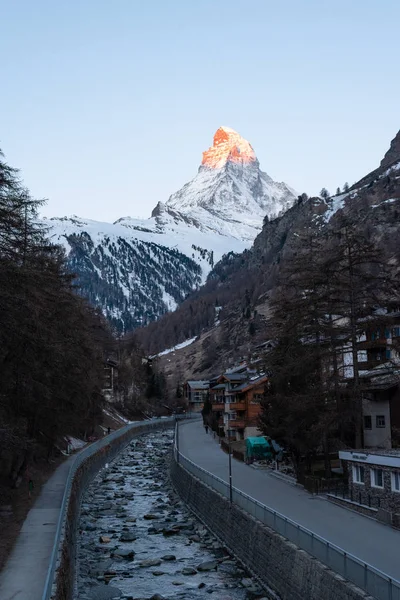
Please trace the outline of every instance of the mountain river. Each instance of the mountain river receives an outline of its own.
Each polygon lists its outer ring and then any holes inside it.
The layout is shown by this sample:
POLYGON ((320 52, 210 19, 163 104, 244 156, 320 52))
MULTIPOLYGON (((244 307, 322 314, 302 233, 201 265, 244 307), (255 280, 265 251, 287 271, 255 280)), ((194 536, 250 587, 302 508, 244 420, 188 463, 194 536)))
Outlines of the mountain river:
POLYGON ((111 600, 115 598, 138 600, 193 600, 212 597, 216 600, 249 600, 259 598, 268 599, 265 590, 232 558, 221 544, 183 505, 168 482, 168 460, 172 442, 172 432, 145 434, 133 441, 114 461, 100 472, 88 489, 83 499, 78 536, 78 562, 75 600, 111 600))

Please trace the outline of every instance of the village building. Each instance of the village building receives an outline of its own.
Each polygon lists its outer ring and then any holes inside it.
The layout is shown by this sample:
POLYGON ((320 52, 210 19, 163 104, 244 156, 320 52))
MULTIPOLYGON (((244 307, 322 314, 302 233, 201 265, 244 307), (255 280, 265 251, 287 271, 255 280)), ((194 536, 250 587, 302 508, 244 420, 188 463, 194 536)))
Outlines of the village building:
POLYGON ((339 457, 348 475, 348 494, 346 500, 352 507, 395 526, 400 528, 400 450, 360 450, 339 451, 339 457))
MULTIPOLYGON (((394 446, 400 446, 400 328, 398 324, 400 320, 400 312, 395 308, 381 314, 382 324, 379 330, 367 327, 357 344, 357 356, 359 376, 362 392, 363 444, 364 448, 377 448, 390 449, 394 446)), ((350 385, 354 375, 351 345, 347 344, 343 348, 341 364, 345 381, 350 385)))
POLYGON ((184 385, 184 397, 186 401, 189 412, 194 412, 198 413, 202 411, 204 404, 209 396, 210 381, 206 380, 189 380, 184 385))
POLYGON ((261 402, 268 379, 266 375, 260 376, 244 372, 227 372, 217 378, 216 383, 210 389, 210 399, 214 416, 217 420, 220 434, 230 440, 240 440, 263 434, 258 427, 258 418, 261 412, 261 402))

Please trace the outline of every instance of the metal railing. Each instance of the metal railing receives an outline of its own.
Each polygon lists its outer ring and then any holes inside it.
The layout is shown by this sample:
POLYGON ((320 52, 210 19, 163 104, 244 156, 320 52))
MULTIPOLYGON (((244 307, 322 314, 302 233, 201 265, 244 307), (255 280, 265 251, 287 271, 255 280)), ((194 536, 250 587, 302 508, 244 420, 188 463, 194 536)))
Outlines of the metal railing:
MULTIPOLYGON (((232 502, 266 525, 316 558, 349 581, 379 600, 400 600, 400 581, 394 579, 379 570, 311 531, 234 487, 232 487, 232 502)), ((197 465, 179 452, 176 441, 178 435, 175 431, 174 460, 184 469, 229 500, 230 496, 230 487, 228 483, 197 465)))
MULTIPOLYGON (((176 416, 159 419, 151 419, 144 421, 133 422, 109 434, 97 441, 89 445, 77 454, 69 470, 66 482, 56 530, 50 562, 47 574, 43 593, 42 600, 50 600, 53 592, 53 585, 55 581, 55 575, 60 547, 62 533, 67 513, 70 496, 75 474, 81 465, 89 458, 131 430, 143 428, 144 431, 161 428, 159 426, 173 426, 177 420, 189 418, 187 415, 178 415, 176 416)), ((130 443, 131 440, 127 440, 126 445, 130 443)))

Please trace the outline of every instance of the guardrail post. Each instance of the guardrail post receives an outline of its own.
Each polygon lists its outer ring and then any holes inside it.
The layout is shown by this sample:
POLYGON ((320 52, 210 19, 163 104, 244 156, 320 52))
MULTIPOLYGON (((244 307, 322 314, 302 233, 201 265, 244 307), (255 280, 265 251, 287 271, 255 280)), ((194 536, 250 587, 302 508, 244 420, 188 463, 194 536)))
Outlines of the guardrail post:
POLYGON ((348 553, 344 552, 344 575, 346 579, 347 576, 347 554, 348 553))
POLYGON ((393 598, 393 591, 392 580, 390 577, 388 581, 389 586, 388 593, 388 600, 392 600, 393 598))
POLYGON ((330 545, 328 541, 326 544, 326 564, 329 565, 329 555, 330 545))
POLYGON ((364 589, 367 590, 368 576, 368 568, 366 563, 364 563, 364 589))

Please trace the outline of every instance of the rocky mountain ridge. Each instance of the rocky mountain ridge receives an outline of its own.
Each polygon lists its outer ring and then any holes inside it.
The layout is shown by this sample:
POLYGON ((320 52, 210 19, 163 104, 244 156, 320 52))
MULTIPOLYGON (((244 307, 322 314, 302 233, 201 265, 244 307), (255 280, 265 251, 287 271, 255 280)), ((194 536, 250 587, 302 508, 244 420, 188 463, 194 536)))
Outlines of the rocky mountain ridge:
POLYGON ((240 253, 250 245, 261 228, 265 215, 272 218, 293 204, 296 193, 284 183, 276 183, 266 174, 261 171, 254 151, 247 141, 230 128, 220 128, 215 134, 213 147, 203 153, 203 160, 195 178, 174 194, 165 203, 159 202, 148 219, 121 218, 114 223, 102 223, 78 217, 45 219, 45 225, 53 242, 60 244, 66 249, 69 267, 77 274, 77 282, 84 296, 101 309, 117 331, 122 333, 150 323, 167 312, 175 309, 183 300, 203 283, 216 262, 229 252, 240 253))

